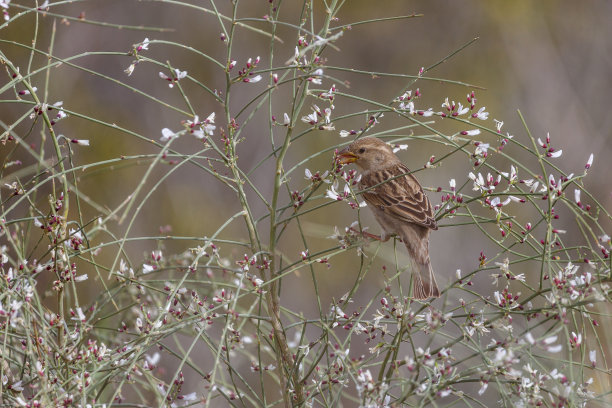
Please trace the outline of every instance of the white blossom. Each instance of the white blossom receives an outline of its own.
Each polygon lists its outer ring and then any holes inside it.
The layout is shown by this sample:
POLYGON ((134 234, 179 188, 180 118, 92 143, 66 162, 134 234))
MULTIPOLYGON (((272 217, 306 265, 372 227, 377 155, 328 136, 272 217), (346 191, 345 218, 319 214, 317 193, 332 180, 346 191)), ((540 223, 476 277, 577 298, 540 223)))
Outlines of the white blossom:
POLYGON ((262 76, 261 75, 257 75, 249 78, 245 78, 243 81, 249 83, 255 83, 259 82, 262 78, 262 76))
POLYGON ((593 153, 591 153, 588 160, 586 165, 585 166, 586 169, 589 169, 592 165, 594 157, 593 153))
POLYGON ((153 366, 158 364, 161 358, 161 356, 159 352, 155 352, 152 356, 146 355, 145 356, 146 361, 151 365, 153 365, 153 366))
POLYGON ((394 147, 393 148, 393 153, 396 153, 401 150, 405 150, 409 147, 408 146, 407 144, 401 144, 394 147))
POLYGON ((149 42, 149 38, 145 38, 141 44, 141 45, 138 46, 138 51, 144 50, 148 50, 149 42))
POLYGON ((420 114, 424 117, 429 117, 433 116, 434 112, 433 112, 432 108, 429 108, 429 109, 425 111, 421 111, 420 114))
POLYGON ((131 76, 135 68, 136 63, 133 63, 129 65, 124 71, 128 76, 131 76))
POLYGON ((174 132, 167 128, 164 128, 161 130, 162 136, 160 139, 161 142, 166 142, 178 136, 178 134, 174 133, 174 132))
POLYGON ((465 114, 469 112, 469 108, 467 107, 463 107, 461 103, 458 103, 457 114, 458 115, 460 116, 465 114))
POLYGON ((483 395, 486 390, 488 387, 488 381, 482 381, 480 382, 481 386, 478 392, 479 395, 483 395))
POLYGON ((334 200, 339 200, 341 199, 337 191, 336 192, 337 184, 336 182, 329 187, 331 188, 326 191, 326 197, 327 197, 334 200))
POLYGON ((486 143, 479 143, 475 150, 474 154, 478 156, 482 156, 487 154, 489 147, 490 149, 490 144, 486 143))
POLYGON ((493 119, 495 123, 496 127, 498 133, 501 132, 501 129, 504 123, 503 121, 500 121, 496 119, 493 119))
POLYGON ((481 107, 478 112, 472 115, 472 116, 481 120, 486 120, 488 117, 489 113, 485 111, 486 107, 481 107))
POLYGON ((307 123, 312 125, 316 124, 318 120, 318 116, 316 112, 313 112, 308 115, 301 118, 302 122, 307 123))
POLYGON ((84 146, 88 146, 90 145, 90 141, 87 139, 72 139, 71 141, 72 143, 84 146))

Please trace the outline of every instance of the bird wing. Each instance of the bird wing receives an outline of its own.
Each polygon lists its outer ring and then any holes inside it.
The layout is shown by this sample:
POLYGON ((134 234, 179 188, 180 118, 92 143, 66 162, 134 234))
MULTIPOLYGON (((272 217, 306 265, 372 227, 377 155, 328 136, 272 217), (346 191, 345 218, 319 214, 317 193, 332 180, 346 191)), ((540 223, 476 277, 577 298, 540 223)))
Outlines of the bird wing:
POLYGON ((405 165, 400 163, 386 169, 374 172, 369 172, 363 175, 360 184, 361 190, 371 189, 363 193, 363 197, 368 204, 401 221, 413 223, 436 231, 437 225, 433 215, 432 207, 420 184, 405 165))

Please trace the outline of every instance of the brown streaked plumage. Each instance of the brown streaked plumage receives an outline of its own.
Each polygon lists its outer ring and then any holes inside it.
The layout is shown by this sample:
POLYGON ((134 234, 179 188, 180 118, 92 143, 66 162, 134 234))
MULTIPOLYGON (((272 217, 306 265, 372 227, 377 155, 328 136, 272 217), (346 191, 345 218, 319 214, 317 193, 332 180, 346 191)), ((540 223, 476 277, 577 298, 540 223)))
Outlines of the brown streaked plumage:
POLYGON ((421 299, 440 296, 429 256, 429 235, 431 230, 437 230, 437 225, 433 215, 432 207, 419 182, 393 152, 391 146, 377 138, 365 137, 354 142, 339 153, 341 164, 356 163, 363 171, 359 187, 363 192, 363 196, 382 229, 381 240, 386 241, 393 235, 400 236, 410 255, 418 266, 414 277, 414 298, 421 299))

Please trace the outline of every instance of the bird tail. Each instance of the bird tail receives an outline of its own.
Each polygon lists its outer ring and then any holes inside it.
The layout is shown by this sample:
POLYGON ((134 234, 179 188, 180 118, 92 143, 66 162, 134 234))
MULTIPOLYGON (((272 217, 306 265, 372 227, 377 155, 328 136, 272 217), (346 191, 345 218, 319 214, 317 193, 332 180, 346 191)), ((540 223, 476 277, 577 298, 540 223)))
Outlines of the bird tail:
POLYGON ((426 264, 416 264, 416 273, 413 273, 413 295, 415 299, 426 299, 432 297, 439 297, 440 293, 438 287, 432 267, 428 258, 426 264))
POLYGON ((432 297, 439 297, 440 293, 431 264, 429 256, 429 229, 418 225, 411 224, 407 224, 399 229, 402 239, 413 261, 413 297, 416 299, 426 299, 432 297))

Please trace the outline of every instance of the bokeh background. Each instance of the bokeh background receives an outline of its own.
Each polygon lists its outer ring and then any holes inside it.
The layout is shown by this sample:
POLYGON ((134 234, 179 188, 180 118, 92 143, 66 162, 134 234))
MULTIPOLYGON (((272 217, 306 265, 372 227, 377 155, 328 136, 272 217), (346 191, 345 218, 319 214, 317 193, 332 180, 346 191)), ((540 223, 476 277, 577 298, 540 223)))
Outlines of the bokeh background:
MULTIPOLYGON (((533 136, 544 139, 549 132, 554 147, 564 150, 558 165, 567 172, 582 173, 589 154, 595 153, 593 169, 585 181, 588 190, 608 209, 612 208, 612 142, 612 116, 609 112, 612 71, 612 3, 605 1, 568 2, 548 1, 383 1, 350 0, 343 9, 338 24, 417 13, 419 17, 354 26, 337 41, 338 50, 327 48, 325 55, 329 65, 400 74, 416 74, 420 68, 435 63, 477 36, 478 40, 431 71, 427 76, 461 81, 482 88, 476 90, 478 101, 496 119, 504 121, 503 129, 528 144, 527 133, 516 111, 520 109, 533 136)), ((224 62, 226 50, 216 16, 165 2, 105 0, 60 5, 38 15, 28 14, 0 31, 2 53, 24 70, 28 63, 29 51, 9 41, 30 45, 37 17, 39 25, 36 49, 47 52, 55 24, 53 55, 64 58, 81 54, 74 63, 185 109, 180 94, 157 76, 162 67, 139 63, 129 78, 124 72, 134 58, 125 54, 146 37, 169 42, 151 45, 145 55, 187 71, 189 75, 212 89, 224 89, 225 73, 209 61, 171 43, 184 44, 224 62), (167 31, 116 29, 78 20, 172 29, 167 31), (96 55, 95 51, 116 51, 117 55, 96 55), (64 20, 51 13, 73 16, 75 20, 64 20)), ((64 65, 51 70, 48 102, 63 101, 65 108, 140 134, 142 139, 74 115, 57 124, 56 131, 74 139, 90 139, 91 146, 75 146, 75 164, 85 164, 128 155, 158 152, 158 148, 145 139, 159 140, 161 128, 180 129, 185 116, 108 79, 64 65)), ((153 236, 161 232, 188 237, 208 236, 241 208, 232 192, 210 176, 190 166, 182 166, 152 194, 137 217, 129 236, 153 236)), ((442 228, 431 237, 432 260, 442 286, 450 282, 457 268, 469 272, 478 266, 478 253, 491 247, 477 239, 466 239, 474 230, 442 228)), ((125 166, 84 171, 79 180, 82 191, 102 206, 111 210, 129 197, 141 180, 148 163, 133 162, 125 166)), ((397 95, 407 81, 329 71, 324 86, 336 83, 339 89, 385 103, 397 95)), ((343 228, 354 220, 356 215, 340 202, 303 218, 311 253, 331 245, 327 237, 336 225, 343 228)), ((269 154, 269 131, 266 112, 259 112, 243 129, 244 142, 239 146, 240 166, 248 171, 269 154)), ((330 270, 322 264, 317 270, 323 306, 349 290, 358 257, 348 254, 333 261, 330 270)), ((305 315, 318 316, 309 274, 297 274, 283 283, 283 298, 305 315)), ((261 66, 268 67, 269 38, 239 28, 232 55, 241 68, 249 57, 263 56, 261 66)), ((416 85, 424 95, 419 106, 438 109, 445 97, 462 102, 471 88, 435 81, 419 81, 416 85)), ((289 166, 321 150, 346 142, 335 132, 314 132, 296 142, 289 154, 289 166)), ((418 173, 423 186, 447 188, 450 177, 465 181, 469 167, 465 161, 418 173)), ((202 88, 181 83, 201 118, 216 111, 218 127, 227 128, 220 105, 202 88)), ((400 157, 413 168, 420 168, 430 157, 440 153, 440 146, 414 139, 400 157)), ((295 189, 305 187, 304 168, 324 171, 331 166, 331 151, 296 169, 289 184, 295 189)), ((281 66, 293 53, 296 32, 288 26, 277 33, 284 43, 277 46, 274 65, 281 66)), ((236 111, 265 88, 267 77, 261 83, 234 87, 232 105, 236 111)), ((263 195, 270 196, 273 165, 268 161, 254 171, 256 183, 263 195)), ((268 1, 241 1, 239 16, 259 18, 268 13, 268 1)), ((30 107, 18 104, 0 106, 0 122, 10 125, 30 107)), ((288 254, 296 258, 303 246, 293 225, 281 244, 288 254)), ((358 298, 367 300, 382 287, 383 275, 370 274, 358 298)), ((136 258, 156 247, 156 242, 131 242, 126 250, 136 258)), ((178 253, 195 245, 195 241, 164 241, 164 253, 178 253)), ((244 227, 236 221, 220 235, 226 238, 246 237, 244 227)), ((284 17, 295 22, 301 3, 283 2, 284 17)), ((174 144, 181 152, 193 152, 202 145, 185 137, 174 144)), ((339 99, 335 102, 337 114, 363 109, 351 101, 339 99)), ((279 92, 274 101, 277 117, 281 119, 289 93, 279 92)), ((337 130, 363 127, 363 119, 353 119, 336 125, 337 130)), ((382 247, 380 264, 393 261, 392 243, 382 247)), ((265 215, 265 207, 249 192, 257 216, 265 215)), ((85 219, 94 219, 100 211, 85 205, 85 219)), ((46 55, 34 55, 34 67, 45 64, 46 55)), ((18 150, 12 154, 28 165, 28 155, 18 150)), ((27 139, 36 146, 41 141, 36 130, 27 139)), ((169 170, 161 166, 151 179, 157 180, 169 170)), ((44 79, 43 72, 32 80, 41 90, 44 79)), ((560 223, 572 234, 571 220, 561 218, 560 223)), ((457 123, 439 124, 449 131, 457 131, 457 123)), ((373 218, 365 213, 364 221, 377 231, 373 218)), ((17 4, 10 4, 10 15, 23 11, 17 4)), ((112 260, 116 252, 111 249, 99 256, 112 260)), ((315 15, 321 20, 322 4, 315 3, 315 15)), ((227 1, 217 5, 221 12, 229 12, 227 1)), ((16 130, 26 134, 29 124, 23 123, 16 130)), ((115 224, 116 232, 121 234, 127 226, 115 224)), ((255 27, 266 28, 266 22, 252 22, 255 27)), ((488 281, 481 290, 491 290, 488 281)), ((431 201, 440 202, 434 193, 431 201)))

